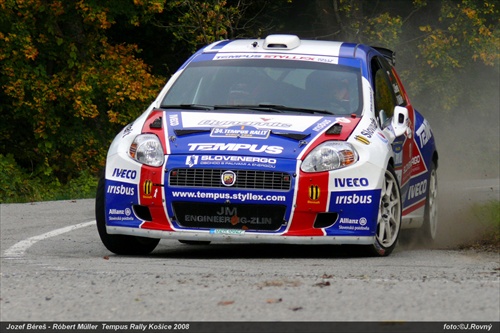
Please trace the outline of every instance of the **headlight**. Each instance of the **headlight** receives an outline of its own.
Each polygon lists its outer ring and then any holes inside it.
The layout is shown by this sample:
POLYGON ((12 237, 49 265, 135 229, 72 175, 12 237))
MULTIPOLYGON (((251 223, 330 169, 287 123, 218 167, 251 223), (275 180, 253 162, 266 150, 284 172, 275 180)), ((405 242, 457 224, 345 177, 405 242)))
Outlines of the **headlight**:
POLYGON ((139 134, 134 140, 129 149, 129 155, 135 160, 141 163, 151 166, 157 167, 162 165, 164 161, 164 154, 162 146, 160 141, 156 135, 152 134, 139 134))
POLYGON ((351 144, 344 142, 329 141, 321 144, 311 151, 304 160, 300 169, 305 172, 315 172, 328 171, 342 168, 357 162, 358 158, 357 152, 351 144))

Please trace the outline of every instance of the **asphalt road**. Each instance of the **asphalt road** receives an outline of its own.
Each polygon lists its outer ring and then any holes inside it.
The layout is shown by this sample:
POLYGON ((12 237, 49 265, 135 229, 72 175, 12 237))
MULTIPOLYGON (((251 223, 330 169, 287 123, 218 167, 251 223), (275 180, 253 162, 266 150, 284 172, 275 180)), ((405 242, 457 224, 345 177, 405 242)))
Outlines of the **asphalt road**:
MULTIPOLYGON (((94 221, 93 200, 79 200, 21 204, 0 204, 1 231, 0 306, 1 321, 276 321, 498 321, 500 313, 500 259, 498 253, 448 248, 428 249, 401 245, 388 258, 364 258, 338 246, 230 245, 189 246, 170 240, 162 240, 152 255, 141 257, 117 256, 109 253, 100 242, 94 221)), ((499 196, 497 183, 493 195, 499 196)))

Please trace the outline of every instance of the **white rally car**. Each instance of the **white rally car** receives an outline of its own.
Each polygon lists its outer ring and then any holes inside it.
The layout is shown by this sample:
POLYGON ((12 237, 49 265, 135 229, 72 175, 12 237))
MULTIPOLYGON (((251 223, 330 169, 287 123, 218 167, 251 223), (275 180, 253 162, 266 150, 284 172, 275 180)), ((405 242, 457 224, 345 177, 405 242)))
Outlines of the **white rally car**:
POLYGON ((96 200, 96 216, 99 235, 107 249, 118 254, 145 254, 151 252, 162 238, 176 239, 187 244, 206 244, 214 242, 317 244, 350 244, 364 246, 369 254, 387 256, 393 251, 402 228, 419 228, 417 234, 431 240, 437 236, 437 154, 433 133, 429 124, 412 106, 394 67, 394 55, 390 50, 343 42, 303 40, 293 35, 271 35, 264 39, 230 40, 216 42, 198 51, 173 75, 157 98, 143 114, 119 133, 111 145, 104 174, 99 183, 96 200))

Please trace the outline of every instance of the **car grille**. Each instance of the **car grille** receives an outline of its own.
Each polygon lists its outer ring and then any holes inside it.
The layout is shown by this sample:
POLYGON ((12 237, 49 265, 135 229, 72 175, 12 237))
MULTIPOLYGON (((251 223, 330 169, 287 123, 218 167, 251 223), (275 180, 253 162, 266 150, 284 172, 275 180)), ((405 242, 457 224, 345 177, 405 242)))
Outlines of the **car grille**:
POLYGON ((208 203, 198 202, 194 204, 191 202, 173 202, 172 205, 176 220, 180 226, 190 228, 218 229, 247 230, 276 231, 285 223, 284 218, 287 207, 284 205, 242 204, 208 203))
MULTIPOLYGON (((288 173, 269 171, 239 170, 232 170, 236 175, 236 181, 232 188, 246 188, 257 189, 280 190, 290 190, 291 184, 291 177, 288 173)), ((225 187, 221 180, 222 173, 228 169, 182 168, 169 170, 169 186, 192 187, 205 187, 216 188, 225 187)))

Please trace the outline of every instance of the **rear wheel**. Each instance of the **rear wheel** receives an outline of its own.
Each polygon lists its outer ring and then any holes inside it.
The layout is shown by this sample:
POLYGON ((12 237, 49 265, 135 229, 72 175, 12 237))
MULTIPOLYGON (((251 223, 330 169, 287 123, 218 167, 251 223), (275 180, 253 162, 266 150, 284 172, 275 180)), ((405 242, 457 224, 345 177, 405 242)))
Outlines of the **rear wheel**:
POLYGON ((146 255, 153 251, 158 244, 160 240, 151 238, 123 235, 116 235, 108 234, 106 230, 105 213, 105 178, 101 177, 98 184, 96 196, 95 209, 97 229, 102 242, 108 250, 114 253, 122 255, 146 255))
POLYGON ((438 222, 438 204, 437 200, 438 194, 437 169, 434 162, 432 162, 431 167, 429 181, 428 191, 425 209, 424 223, 421 229, 421 238, 422 242, 427 244, 431 244, 435 241, 437 236, 438 222))
POLYGON ((369 251, 369 254, 377 256, 388 256, 394 249, 397 243, 401 227, 402 211, 402 205, 400 189, 394 169, 389 165, 385 173, 383 185, 382 184, 381 197, 377 221, 377 227, 374 244, 368 247, 369 251))

